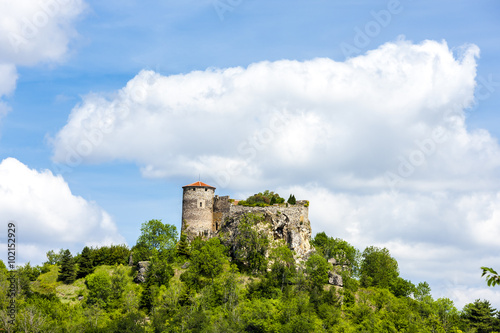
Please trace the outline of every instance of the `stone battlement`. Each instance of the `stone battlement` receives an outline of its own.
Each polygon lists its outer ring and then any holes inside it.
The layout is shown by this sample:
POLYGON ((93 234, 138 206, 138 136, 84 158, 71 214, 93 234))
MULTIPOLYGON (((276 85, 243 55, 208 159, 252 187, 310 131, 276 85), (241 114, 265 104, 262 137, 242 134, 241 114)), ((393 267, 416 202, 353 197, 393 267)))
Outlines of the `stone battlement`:
POLYGON ((201 236, 205 238, 210 238, 218 235, 219 231, 236 227, 241 216, 249 213, 261 215, 271 226, 274 239, 283 239, 300 257, 310 250, 311 229, 308 214, 309 200, 298 200, 295 205, 284 203, 261 207, 255 207, 238 205, 239 200, 234 200, 227 196, 214 195, 215 188, 200 181, 183 187, 183 201, 182 230, 190 240, 197 236, 201 236))

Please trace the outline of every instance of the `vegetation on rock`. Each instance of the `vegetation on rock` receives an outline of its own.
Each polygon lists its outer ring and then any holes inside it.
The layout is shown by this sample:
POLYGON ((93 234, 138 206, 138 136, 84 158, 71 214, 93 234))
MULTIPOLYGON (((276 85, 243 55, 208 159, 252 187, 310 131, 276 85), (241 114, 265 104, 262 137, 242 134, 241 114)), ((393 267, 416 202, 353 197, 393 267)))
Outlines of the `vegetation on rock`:
POLYGON ((265 241, 259 230, 259 216, 245 216, 237 240, 238 248, 226 247, 219 238, 204 239, 196 238, 188 245, 185 239, 177 242, 176 227, 153 220, 143 224, 142 233, 133 249, 142 249, 150 261, 144 283, 134 283, 135 269, 123 263, 130 252, 125 246, 112 246, 95 249, 87 247, 73 259, 66 249, 59 258, 55 252, 48 253, 49 261, 42 266, 33 267, 29 264, 19 268, 13 276, 17 287, 15 320, 9 324, 7 296, 11 274, 0 261, 0 328, 9 332, 286 332, 500 332, 499 312, 486 300, 477 300, 464 306, 460 312, 451 300, 444 298, 432 299, 429 283, 421 282, 416 285, 400 276, 397 262, 387 249, 369 246, 362 253, 344 240, 334 238, 319 232, 312 241, 316 249, 305 261, 296 261, 294 254, 281 240, 265 241), (329 274, 333 271, 343 276, 343 288, 328 284, 329 274), (76 280, 69 282, 76 271, 80 274, 76 280), (94 265, 98 262, 114 263, 94 265), (57 278, 63 272, 63 279, 57 278))

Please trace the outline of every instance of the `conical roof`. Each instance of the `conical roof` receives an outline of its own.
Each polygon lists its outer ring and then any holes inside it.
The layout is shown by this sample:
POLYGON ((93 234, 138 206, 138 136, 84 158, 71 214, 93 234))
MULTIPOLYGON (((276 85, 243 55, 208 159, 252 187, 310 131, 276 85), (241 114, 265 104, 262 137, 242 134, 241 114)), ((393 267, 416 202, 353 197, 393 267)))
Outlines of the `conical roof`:
POLYGON ((183 187, 183 188, 188 187, 206 187, 215 189, 216 188, 200 181, 197 181, 197 182, 184 186, 183 187))

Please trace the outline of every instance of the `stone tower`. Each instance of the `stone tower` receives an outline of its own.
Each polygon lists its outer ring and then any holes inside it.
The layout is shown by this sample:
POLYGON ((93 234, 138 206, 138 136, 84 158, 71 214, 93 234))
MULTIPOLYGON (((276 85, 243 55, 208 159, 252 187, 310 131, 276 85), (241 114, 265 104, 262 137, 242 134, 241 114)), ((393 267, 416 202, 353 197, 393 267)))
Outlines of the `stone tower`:
POLYGON ((185 232, 187 236, 190 240, 199 235, 210 237, 213 231, 213 211, 215 187, 206 184, 199 181, 188 185, 183 186, 182 222, 182 232, 185 232))

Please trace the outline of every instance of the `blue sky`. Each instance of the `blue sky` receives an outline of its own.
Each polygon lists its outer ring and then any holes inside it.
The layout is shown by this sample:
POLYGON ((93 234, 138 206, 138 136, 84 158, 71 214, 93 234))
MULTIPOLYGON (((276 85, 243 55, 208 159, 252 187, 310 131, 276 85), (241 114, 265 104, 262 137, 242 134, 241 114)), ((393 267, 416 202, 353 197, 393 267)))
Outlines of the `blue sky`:
POLYGON ((30 0, 25 7, 0 3, 0 95, 4 111, 0 121, 0 166, 1 218, 19 223, 19 262, 41 263, 47 249, 69 248, 76 253, 85 245, 124 241, 132 247, 139 234, 140 224, 154 217, 180 227, 181 186, 199 179, 217 187, 217 194, 242 197, 267 189, 311 200, 310 215, 313 233, 325 230, 329 235, 346 239, 362 250, 368 245, 386 246, 399 261, 402 276, 416 282, 428 280, 436 297, 450 297, 460 306, 477 298, 499 299, 499 292, 486 287, 480 276, 479 265, 500 266, 499 245, 493 239, 500 237, 499 167, 500 47, 500 4, 495 1, 294 1, 221 0, 217 1, 114 1, 52 0, 50 9, 43 11, 43 0, 30 0), (255 158, 238 150, 260 135, 276 111, 286 116, 286 131, 272 133, 274 139, 255 148, 255 158), (112 129, 71 166, 66 159, 101 121, 113 121, 112 129), (26 19, 41 26, 15 51, 10 36, 22 34, 26 19), (419 149, 425 153, 425 161, 408 175, 402 175, 401 161, 418 155, 419 149), (442 144, 432 136, 433 130, 446 127, 451 138, 442 144), (226 183, 219 176, 229 165, 239 168, 226 183), (405 178, 395 186, 388 186, 387 175, 405 178), (428 152, 416 144, 434 141, 428 152), (455 118, 441 121, 451 108, 455 118), (117 105, 127 106, 127 115, 120 114, 117 105), (481 230, 473 238, 468 230, 481 230))

